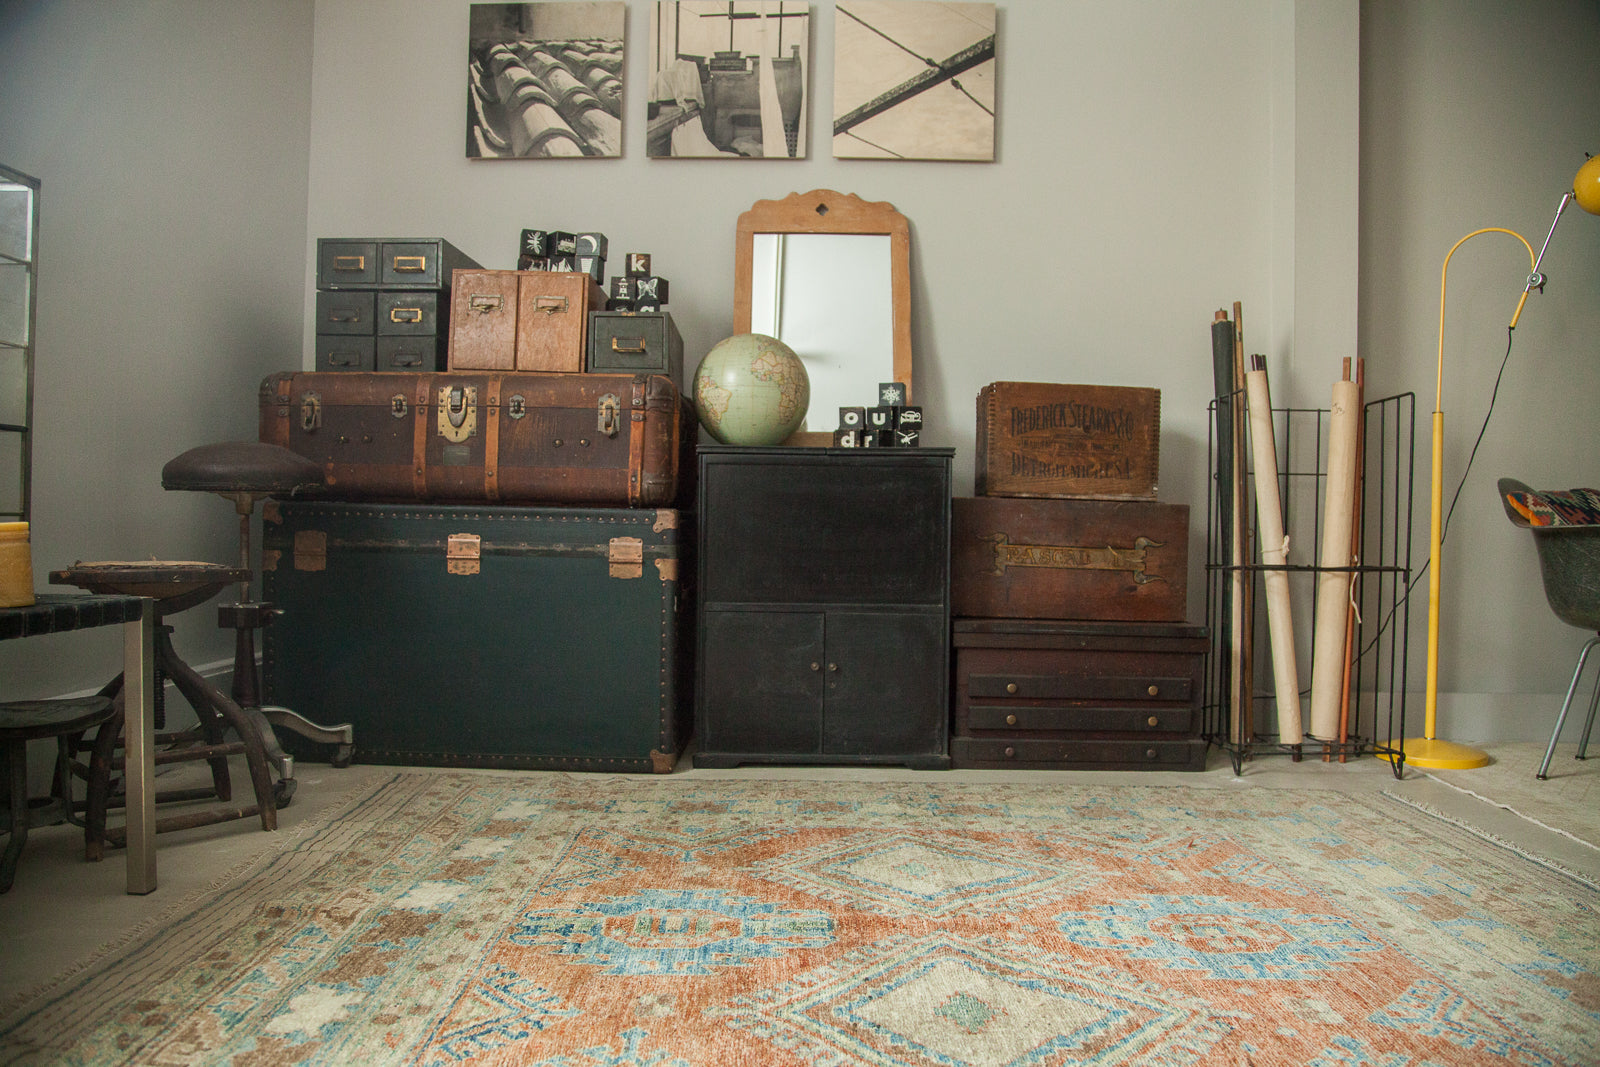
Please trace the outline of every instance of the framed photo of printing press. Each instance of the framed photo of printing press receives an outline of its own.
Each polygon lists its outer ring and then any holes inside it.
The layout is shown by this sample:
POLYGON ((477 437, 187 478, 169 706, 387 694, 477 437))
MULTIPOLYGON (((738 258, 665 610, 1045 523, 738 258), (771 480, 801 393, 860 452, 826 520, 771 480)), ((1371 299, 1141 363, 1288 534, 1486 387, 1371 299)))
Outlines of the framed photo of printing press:
POLYGON ((805 158, 810 25, 810 4, 793 0, 661 0, 651 7, 647 156, 654 158, 805 158))
POLYGON ((836 6, 834 83, 833 152, 834 158, 991 162, 995 159, 996 82, 996 7, 994 3, 933 0, 843 0, 836 6))
POLYGON ((478 3, 470 5, 466 150, 468 159, 621 157, 623 144, 621 130, 626 6, 623 0, 586 0, 582 2, 478 3))

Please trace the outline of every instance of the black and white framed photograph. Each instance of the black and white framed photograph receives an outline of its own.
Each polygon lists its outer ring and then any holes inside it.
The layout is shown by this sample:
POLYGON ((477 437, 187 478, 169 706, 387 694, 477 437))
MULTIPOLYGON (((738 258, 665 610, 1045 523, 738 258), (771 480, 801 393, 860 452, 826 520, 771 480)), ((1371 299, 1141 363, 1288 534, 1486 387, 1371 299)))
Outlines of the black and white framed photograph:
POLYGON ((652 5, 650 35, 650 84, 646 154, 651 157, 805 158, 810 29, 810 4, 791 0, 664 0, 652 5))
POLYGON ((840 0, 835 9, 835 77, 833 111, 833 154, 835 158, 992 162, 995 157, 996 85, 996 6, 992 3, 946 2, 942 0, 840 0))
POLYGON ((621 0, 565 2, 481 3, 470 4, 466 152, 467 158, 621 157, 626 4, 621 0))

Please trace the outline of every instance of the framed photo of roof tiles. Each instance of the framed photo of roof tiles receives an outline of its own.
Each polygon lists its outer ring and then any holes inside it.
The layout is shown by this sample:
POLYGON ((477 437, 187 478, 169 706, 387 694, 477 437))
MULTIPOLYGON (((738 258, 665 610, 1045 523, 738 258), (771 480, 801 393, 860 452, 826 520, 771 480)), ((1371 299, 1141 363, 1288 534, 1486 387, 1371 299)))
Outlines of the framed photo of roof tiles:
POLYGON ((804 159, 807 154, 808 79, 811 5, 797 0, 663 0, 652 5, 650 31, 650 87, 647 111, 647 155, 653 157, 804 159))
POLYGON ((835 77, 833 111, 833 156, 842 159, 894 159, 992 162, 995 157, 996 109, 996 4, 934 0, 839 0, 835 10, 835 77))
POLYGON ((624 0, 584 0, 580 2, 481 3, 470 4, 466 157, 482 159, 583 157, 620 157, 623 145, 621 128, 626 10, 624 0))

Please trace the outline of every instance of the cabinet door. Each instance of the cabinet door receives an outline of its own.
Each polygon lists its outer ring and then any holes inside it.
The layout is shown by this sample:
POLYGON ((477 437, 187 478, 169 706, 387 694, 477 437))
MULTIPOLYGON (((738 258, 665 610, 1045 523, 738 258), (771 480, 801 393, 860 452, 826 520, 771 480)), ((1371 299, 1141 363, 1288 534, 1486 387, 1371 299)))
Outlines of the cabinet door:
POLYGON ((814 754, 822 751, 822 690, 823 616, 815 613, 708 611, 703 614, 702 660, 697 698, 697 746, 706 753, 814 754))
POLYGON ((944 754, 947 734, 947 637, 943 615, 854 612, 829 612, 826 623, 823 752, 839 755, 873 755, 944 754))

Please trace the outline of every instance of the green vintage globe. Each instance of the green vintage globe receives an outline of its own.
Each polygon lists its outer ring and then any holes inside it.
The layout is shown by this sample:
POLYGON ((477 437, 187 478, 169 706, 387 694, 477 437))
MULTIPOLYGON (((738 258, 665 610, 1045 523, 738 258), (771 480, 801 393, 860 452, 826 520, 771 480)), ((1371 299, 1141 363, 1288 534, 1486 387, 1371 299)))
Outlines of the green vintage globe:
POLYGON ((774 445, 782 442, 800 427, 807 412, 810 396, 809 379, 802 360, 787 346, 771 336, 752 333, 732 336, 716 344, 699 364, 693 379, 693 397, 698 417, 709 433, 720 443, 735 445, 774 445))

